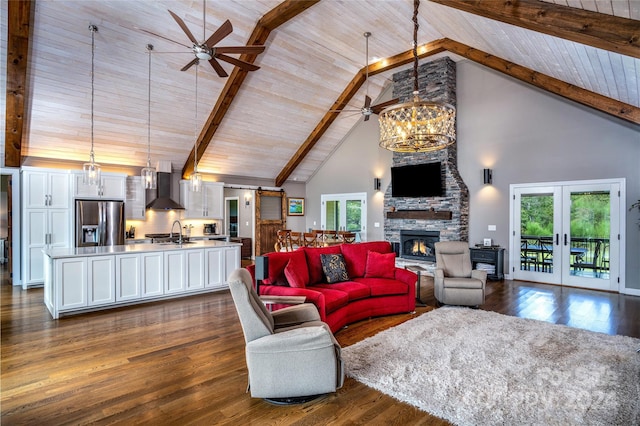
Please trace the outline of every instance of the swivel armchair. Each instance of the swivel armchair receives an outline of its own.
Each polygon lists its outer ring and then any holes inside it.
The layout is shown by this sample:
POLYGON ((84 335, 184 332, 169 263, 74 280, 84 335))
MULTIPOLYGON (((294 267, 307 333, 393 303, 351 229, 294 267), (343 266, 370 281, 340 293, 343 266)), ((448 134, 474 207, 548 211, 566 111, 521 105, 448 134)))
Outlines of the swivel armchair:
POLYGON ((469 247, 467 242, 453 241, 435 242, 436 267, 434 281, 434 291, 436 300, 441 304, 475 306, 484 304, 487 272, 479 270, 472 270, 469 247))
POLYGON ((263 398, 273 403, 284 404, 305 402, 323 394, 334 392, 342 386, 344 379, 344 372, 340 347, 327 324, 321 321, 319 313, 313 304, 305 303, 287 307, 272 312, 268 311, 254 289, 251 274, 245 269, 237 269, 230 276, 229 285, 241 324, 246 344, 245 353, 249 379, 249 388, 252 397, 263 398))

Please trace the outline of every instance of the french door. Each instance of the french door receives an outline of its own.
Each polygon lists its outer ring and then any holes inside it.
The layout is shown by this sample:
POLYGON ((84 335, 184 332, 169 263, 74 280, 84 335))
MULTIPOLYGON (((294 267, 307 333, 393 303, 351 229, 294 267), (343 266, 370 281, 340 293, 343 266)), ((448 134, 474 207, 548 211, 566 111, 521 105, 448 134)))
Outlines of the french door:
POLYGON ((330 230, 354 232, 356 235, 356 241, 366 241, 366 201, 367 193, 351 193, 349 194, 321 194, 321 229, 326 230, 330 230))
POLYGON ((549 184, 512 185, 512 224, 510 249, 512 270, 516 279, 611 291, 619 291, 620 261, 623 257, 620 227, 623 213, 621 195, 624 180, 607 180, 603 181, 575 182, 549 184))

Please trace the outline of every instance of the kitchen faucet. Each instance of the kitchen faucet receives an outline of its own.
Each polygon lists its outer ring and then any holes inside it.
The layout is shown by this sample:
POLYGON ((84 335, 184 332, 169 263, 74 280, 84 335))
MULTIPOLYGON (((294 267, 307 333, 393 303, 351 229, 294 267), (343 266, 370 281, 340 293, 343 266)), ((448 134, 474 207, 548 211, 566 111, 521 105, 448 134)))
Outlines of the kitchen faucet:
POLYGON ((172 225, 170 233, 170 238, 173 242, 173 230, 176 223, 179 225, 179 232, 178 243, 181 244, 182 244, 182 226, 180 221, 179 220, 175 220, 172 225))

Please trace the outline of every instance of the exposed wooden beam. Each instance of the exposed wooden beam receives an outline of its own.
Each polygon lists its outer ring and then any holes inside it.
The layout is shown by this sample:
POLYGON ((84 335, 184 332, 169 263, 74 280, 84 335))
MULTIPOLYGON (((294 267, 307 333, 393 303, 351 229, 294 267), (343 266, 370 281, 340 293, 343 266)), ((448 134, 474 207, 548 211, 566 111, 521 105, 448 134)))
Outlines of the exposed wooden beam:
POLYGON ((477 15, 569 40, 582 44, 636 58, 640 58, 640 23, 636 20, 535 0, 505 0, 501 1, 463 0, 430 0, 430 1, 477 15))
MULTIPOLYGON (((366 66, 359 70, 337 99, 329 110, 322 118, 308 137, 281 171, 276 178, 275 183, 276 186, 281 186, 302 161, 337 118, 339 114, 335 110, 341 110, 346 106, 366 80, 366 66)), ((391 57, 383 59, 369 65, 369 76, 384 72, 397 67, 405 65, 413 61, 413 54, 412 49, 391 57)), ((424 58, 444 51, 443 44, 443 40, 437 40, 433 42, 425 44, 419 51, 419 58, 424 58)))
POLYGON ((452 40, 445 39, 443 45, 446 50, 525 82, 555 94, 633 123, 640 124, 640 108, 610 98, 538 72, 452 40))
MULTIPOLYGON (((199 161, 213 137, 247 76, 248 72, 235 67, 229 77, 198 138, 198 148, 197 153, 194 146, 182 170, 182 177, 187 179, 193 171, 194 157, 199 161)), ((321 0, 286 0, 264 15, 257 23, 246 45, 264 45, 272 31, 320 1, 321 0)), ((240 59, 253 64, 258 55, 252 54, 241 54, 240 59)))
POLYGON ((27 78, 27 68, 32 4, 31 0, 16 0, 8 2, 8 32, 7 55, 6 86, 6 107, 5 148, 5 165, 9 167, 19 167, 21 163, 21 150, 25 121, 25 101, 27 78))

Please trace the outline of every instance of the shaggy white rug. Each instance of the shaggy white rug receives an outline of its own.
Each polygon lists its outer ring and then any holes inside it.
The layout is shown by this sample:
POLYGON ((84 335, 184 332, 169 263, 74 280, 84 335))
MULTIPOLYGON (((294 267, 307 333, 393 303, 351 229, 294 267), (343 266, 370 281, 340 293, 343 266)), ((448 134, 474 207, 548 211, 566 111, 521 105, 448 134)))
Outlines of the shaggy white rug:
POLYGON ((640 425, 640 354, 636 352, 640 345, 640 339, 622 336, 612 336, 544 322, 507 316, 491 312, 444 306, 343 349, 342 353, 348 376, 406 403, 459 425, 640 425))

